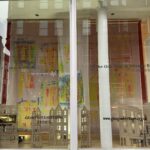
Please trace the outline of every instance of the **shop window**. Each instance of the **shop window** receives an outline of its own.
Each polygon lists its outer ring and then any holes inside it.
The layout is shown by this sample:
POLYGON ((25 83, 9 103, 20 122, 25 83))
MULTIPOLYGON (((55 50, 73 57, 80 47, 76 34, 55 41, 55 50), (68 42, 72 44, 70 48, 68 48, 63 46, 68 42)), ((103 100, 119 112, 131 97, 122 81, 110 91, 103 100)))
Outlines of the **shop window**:
POLYGON ((56 20, 55 23, 55 35, 58 36, 63 36, 63 20, 56 20))
POLYGON ((48 36, 48 21, 40 21, 39 30, 39 35, 42 36, 48 36))
POLYGON ((40 9, 48 9, 48 0, 40 0, 40 4, 39 2, 40 6, 40 9))
POLYGON ((19 34, 17 35, 22 34, 23 34, 23 30, 24 24, 23 26, 23 21, 17 21, 16 24, 16 34, 19 34))
POLYGON ((63 9, 63 0, 55 0, 54 4, 54 8, 57 9, 63 9))
POLYGON ((19 0, 17 3, 17 7, 20 8, 24 8, 24 0, 19 0))

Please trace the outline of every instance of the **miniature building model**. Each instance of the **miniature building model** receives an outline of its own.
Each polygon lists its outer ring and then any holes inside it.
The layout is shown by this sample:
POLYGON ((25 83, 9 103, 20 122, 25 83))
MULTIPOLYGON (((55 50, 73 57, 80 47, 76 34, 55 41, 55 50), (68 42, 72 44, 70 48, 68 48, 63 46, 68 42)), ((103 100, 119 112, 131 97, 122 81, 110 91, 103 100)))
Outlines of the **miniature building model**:
POLYGON ((55 139, 56 137, 55 141, 56 139, 56 145, 65 145, 63 146, 67 145, 68 141, 68 110, 66 109, 63 110, 60 106, 61 105, 58 105, 55 111, 56 122, 55 126, 56 124, 56 128, 55 135, 56 133, 55 139))
POLYGON ((68 143, 68 111, 65 107, 63 110, 59 104, 54 110, 53 107, 50 111, 50 113, 49 118, 50 116, 49 125, 49 140, 50 146, 54 146, 55 145, 59 146, 61 145, 66 146, 68 143))
POLYGON ((144 132, 145 144, 144 142, 145 146, 150 147, 150 104, 148 103, 147 103, 143 105, 144 119, 144 132))
POLYGON ((63 125, 62 132, 63 139, 61 140, 63 140, 63 144, 66 145, 68 144, 68 112, 67 108, 64 108, 63 110, 62 119, 63 123, 61 124, 63 125))
POLYGON ((81 111, 81 147, 89 147, 90 145, 90 117, 89 112, 85 106, 84 106, 82 110, 81 111))
POLYGON ((32 143, 33 147, 41 147, 42 144, 41 139, 41 113, 39 108, 36 109, 38 110, 33 111, 32 114, 32 143))
POLYGON ((144 146, 150 147, 150 122, 145 120, 144 123, 144 131, 143 135, 144 141, 144 146))
POLYGON ((9 105, 5 106, 7 105, 0 105, 0 147, 3 148, 17 148, 18 144, 18 140, 17 125, 17 111, 16 106, 9 105))
POLYGON ((55 127, 56 129, 55 120, 55 112, 54 108, 51 108, 49 115, 50 119, 49 117, 49 142, 50 146, 54 146, 56 142, 55 139, 56 139, 55 136, 55 127))
POLYGON ((119 114, 119 124, 120 140, 120 145, 123 146, 134 146, 138 147, 143 146, 143 137, 142 132, 143 134, 143 129, 142 110, 138 108, 130 106, 122 106, 118 108, 119 114))

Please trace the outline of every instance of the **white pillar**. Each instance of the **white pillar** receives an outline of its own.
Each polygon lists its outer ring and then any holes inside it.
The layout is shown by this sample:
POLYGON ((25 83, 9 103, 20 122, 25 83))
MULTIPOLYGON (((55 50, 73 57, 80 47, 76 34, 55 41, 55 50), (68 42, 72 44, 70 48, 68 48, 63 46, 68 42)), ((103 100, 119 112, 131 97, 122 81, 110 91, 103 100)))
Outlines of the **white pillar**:
MULTIPOLYGON (((5 46, 6 42, 7 34, 7 23, 8 15, 9 1, 0 1, 0 35, 2 38, 2 43, 4 48, 3 49, 3 53, 7 55, 10 55, 10 53, 5 46)), ((0 105, 2 102, 2 96, 3 80, 3 72, 5 71, 1 68, 4 68, 4 57, 2 57, 2 65, 0 69, 2 69, 0 72, 1 74, 0 78, 1 82, 0 85, 1 83, 0 87, 1 85, 0 98, 0 105)))
MULTIPOLYGON (((5 47, 7 35, 7 23, 8 15, 9 5, 9 1, 0 1, 0 35, 2 38, 2 42, 5 47)), ((7 50, 6 46, 3 51, 6 55, 10 55, 10 54, 9 50, 7 50)))
POLYGON ((78 148, 78 125, 77 108, 77 30, 76 7, 76 0, 70 0, 70 150, 77 150, 78 148))
MULTIPOLYGON (((150 36, 149 36, 146 41, 145 44, 145 65, 150 65, 150 36)), ((150 91, 149 93, 150 89, 150 72, 148 71, 146 71, 145 74, 146 78, 146 82, 147 94, 147 102, 150 103, 150 91)), ((147 66, 146 69, 149 69, 150 67, 147 66)))
POLYGON ((102 148, 109 149, 112 147, 112 132, 111 121, 109 120, 104 120, 105 117, 111 118, 111 114, 110 97, 110 91, 109 72, 109 68, 106 68, 103 66, 107 65, 109 65, 108 50, 108 25, 107 21, 108 21, 107 17, 107 13, 105 9, 106 8, 99 8, 98 13, 98 28, 97 26, 98 32, 98 65, 104 67, 102 68, 99 67, 98 74, 99 72, 99 99, 100 117, 100 126, 101 144, 102 148))

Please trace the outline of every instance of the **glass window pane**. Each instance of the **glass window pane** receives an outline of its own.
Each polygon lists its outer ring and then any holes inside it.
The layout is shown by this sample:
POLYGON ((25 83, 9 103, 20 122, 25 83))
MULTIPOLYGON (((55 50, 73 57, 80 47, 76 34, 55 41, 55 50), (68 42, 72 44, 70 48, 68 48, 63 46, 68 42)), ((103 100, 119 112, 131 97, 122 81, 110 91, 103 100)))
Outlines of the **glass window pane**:
MULTIPOLYGON (((79 148, 97 148, 111 146, 111 141, 114 148, 148 148, 150 145, 149 135, 150 109, 150 50, 150 0, 77 0, 77 32, 78 72, 77 76, 78 90, 78 138, 79 148)), ((7 1, 0 1, 0 95, 0 144, 0 148, 42 148, 63 148, 68 149, 70 136, 70 109, 69 105, 70 101, 69 87, 70 83, 70 70, 69 66, 70 62, 69 27, 69 0, 10 0, 8 5, 7 1), (6 17, 8 12, 8 21, 6 17)))
POLYGON ((148 1, 143 0, 135 1, 127 1, 120 1, 116 2, 114 1, 108 2, 108 34, 109 56, 110 78, 110 91, 111 97, 112 127, 113 143, 113 147, 121 148, 125 147, 130 148, 148 147, 148 135, 145 130, 147 122, 144 118, 144 114, 147 115, 147 103, 149 102, 148 93, 148 82, 147 82, 149 70, 146 64, 148 63, 146 59, 147 55, 147 50, 146 42, 148 38, 149 32, 149 20, 148 15, 146 11, 150 12, 150 8, 146 5, 148 1), (128 13, 124 12, 128 9, 128 13), (141 12, 140 11, 141 8, 143 8, 141 12))
MULTIPOLYGON (((84 1, 78 0, 78 7, 77 9, 78 17, 78 74, 82 75, 82 82, 78 82, 78 89, 79 91, 81 84, 83 89, 82 92, 83 98, 79 98, 81 93, 78 93, 78 100, 83 99, 79 104, 78 109, 81 114, 79 117, 79 138, 80 148, 84 144, 84 147, 97 147, 100 145, 106 144, 103 139, 107 140, 104 135, 100 138, 100 133, 104 134, 99 125, 99 119, 101 119, 100 124, 111 123, 112 125, 112 143, 114 148, 122 148, 149 147, 149 131, 148 129, 149 113, 148 109, 150 108, 149 101, 149 61, 149 46, 150 40, 149 36, 150 32, 150 21, 149 16, 150 10, 149 5, 149 1, 145 0, 107 0, 99 2, 97 1, 86 1, 84 5, 84 1), (98 48, 99 42, 104 46, 98 38, 99 32, 104 32, 101 39, 103 43, 106 36, 106 30, 108 27, 108 45, 109 49, 107 54, 107 44, 103 49, 103 53, 100 54, 104 56, 108 55, 109 60, 109 64, 102 64, 102 66, 98 66, 98 55, 102 50, 98 48), (101 113, 106 106, 99 106, 99 102, 103 101, 106 94, 110 94, 111 111, 111 118, 101 118, 103 115, 99 116, 99 110, 101 113), (84 118, 84 110, 82 113, 81 111, 85 105, 87 107, 90 113, 90 132, 87 132, 87 128, 85 126, 88 120, 84 118), (98 70, 104 70, 99 72, 102 73, 107 72, 109 67, 109 85, 105 85, 108 83, 98 83, 98 81, 106 80, 107 74, 104 79, 100 79, 101 75, 98 75, 98 70), (101 16, 103 20, 106 12, 108 26, 101 20, 99 25, 104 27, 100 30, 98 24, 99 20, 98 13, 98 9, 102 11, 106 9, 101 16), (105 86, 110 86, 110 92, 108 89, 103 96, 99 95, 98 89, 100 90, 105 86), (91 146, 87 143, 81 143, 83 139, 87 140, 90 135, 91 146), (83 137, 82 132, 86 133, 83 137), (94 137, 94 133, 98 137, 94 137)), ((108 106, 106 113, 110 111, 108 106)), ((109 135, 109 131, 104 133, 109 135)), ((100 63, 104 60, 99 60, 100 63)))
POLYGON ((78 76, 77 74, 78 80, 78 110, 79 114, 78 119, 79 124, 78 127, 78 137, 79 147, 82 148, 100 148, 100 136, 99 105, 98 82, 98 62, 97 51, 98 53, 97 44, 97 33, 96 16, 94 17, 95 16, 90 17, 90 15, 94 14, 96 12, 96 8, 98 3, 98 1, 85 0, 83 1, 78 0, 77 3, 77 30, 78 32, 77 37, 78 41, 77 45, 78 51, 78 76), (91 9, 92 5, 96 7, 92 11, 91 9))
MULTIPOLYGON (((7 49, 10 50, 10 55, 3 59, 0 59, 0 66, 3 63, 4 70, 2 74, 0 69, 0 79, 3 74, 2 95, 2 106, 0 102, 0 148, 53 148, 57 149, 59 148, 68 149, 70 141, 70 126, 68 126, 69 122, 69 112, 70 97, 69 92, 70 88, 69 81, 70 75, 69 66, 70 60, 69 55, 70 51, 69 46, 69 1, 65 0, 63 9, 58 9, 54 7, 55 4, 55 0, 35 0, 25 1, 22 0, 18 1, 9 1, 9 5, 8 18, 8 22, 6 17, 5 20, 1 20, 1 12, 0 15, 0 28, 2 27, 1 22, 6 25, 7 32, 7 49)), ((0 45, 1 54, 5 56, 3 53, 2 41, 0 45)), ((61 1, 57 1, 57 3, 61 3, 61 1)), ((2 5, 1 1, 0 5, 2 5)))

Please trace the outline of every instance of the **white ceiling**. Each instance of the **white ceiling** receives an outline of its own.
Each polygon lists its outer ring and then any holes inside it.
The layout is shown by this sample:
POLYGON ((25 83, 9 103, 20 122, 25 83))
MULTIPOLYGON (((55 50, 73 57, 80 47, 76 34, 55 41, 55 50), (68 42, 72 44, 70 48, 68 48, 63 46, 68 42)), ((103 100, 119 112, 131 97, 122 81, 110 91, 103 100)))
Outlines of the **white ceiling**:
MULTIPOLYGON (((108 16, 111 18, 137 18, 141 19, 142 18, 149 17, 150 15, 150 0, 125 0, 126 2, 126 5, 122 5, 122 4, 121 2, 119 6, 112 6, 110 5, 111 1, 112 0, 107 0, 109 1, 108 10, 108 16), (116 14, 112 16, 111 13, 112 13, 116 14)), ((124 0, 120 0, 120 1, 124 1, 124 0)))
MULTIPOLYGON (((56 19, 69 18, 69 0, 62 0, 63 4, 63 9, 56 9, 54 8, 55 0, 48 0, 49 4, 49 5, 48 9, 43 10, 39 9, 39 1, 37 0, 25 0, 25 3, 24 8, 18 8, 17 5, 17 0, 12 0, 14 1, 10 1, 9 12, 9 18, 12 19, 56 19), (35 14, 37 14, 40 16, 35 16, 35 14)), ((100 0, 101 1, 103 1, 103 5, 106 6, 107 11, 108 13, 108 17, 111 19, 142 19, 150 16, 150 0, 100 0)), ((97 10, 99 6, 99 1, 98 3, 99 0, 77 0, 78 19, 79 18, 97 18, 97 10)))

